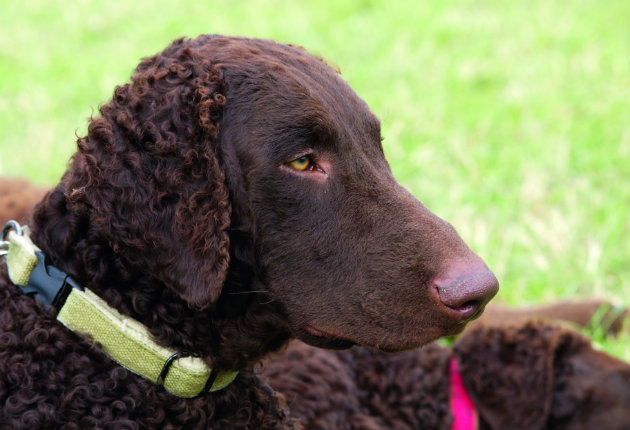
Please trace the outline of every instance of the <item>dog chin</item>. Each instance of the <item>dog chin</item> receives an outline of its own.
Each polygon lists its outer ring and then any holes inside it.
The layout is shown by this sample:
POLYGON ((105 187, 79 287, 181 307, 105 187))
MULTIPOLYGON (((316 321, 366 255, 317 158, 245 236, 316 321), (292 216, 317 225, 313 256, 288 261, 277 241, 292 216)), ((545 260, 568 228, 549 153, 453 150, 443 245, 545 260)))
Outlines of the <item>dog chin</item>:
POLYGON ((457 324, 457 325, 441 330, 433 328, 431 329, 423 330, 421 334, 413 334, 405 336, 399 336, 393 343, 390 337, 387 342, 383 342, 373 346, 384 352, 393 353, 402 352, 414 349, 420 348, 435 341, 440 338, 458 335, 463 331, 466 325, 464 324, 457 324))
POLYGON ((327 332, 308 326, 298 329, 295 336, 307 344, 320 348, 341 350, 349 348, 356 345, 371 347, 378 349, 384 352, 390 352, 394 353, 419 348, 442 337, 454 336, 462 332, 467 324, 457 324, 447 329, 439 330, 435 328, 427 330, 423 330, 422 335, 418 336, 418 333, 399 337, 393 343, 391 338, 386 342, 382 342, 375 344, 365 340, 352 340, 339 334, 327 332))
POLYGON ((332 339, 324 337, 320 337, 307 334, 300 334, 298 337, 300 340, 312 346, 321 348, 339 350, 343 349, 347 349, 357 344, 352 341, 346 339, 340 338, 336 338, 332 339))
POLYGON ((338 350, 343 349, 348 349, 357 343, 355 342, 340 336, 321 331, 309 326, 305 328, 297 331, 296 335, 299 339, 308 344, 316 347, 330 349, 334 349, 338 350))

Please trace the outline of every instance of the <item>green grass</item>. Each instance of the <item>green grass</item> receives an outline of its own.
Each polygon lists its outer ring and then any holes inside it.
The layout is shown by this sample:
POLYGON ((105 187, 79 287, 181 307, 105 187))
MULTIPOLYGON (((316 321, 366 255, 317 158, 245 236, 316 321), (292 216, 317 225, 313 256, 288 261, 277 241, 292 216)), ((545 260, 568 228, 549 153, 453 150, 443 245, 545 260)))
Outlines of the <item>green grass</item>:
MULTIPOLYGON (((386 154, 398 179, 436 213, 452 222, 475 251, 483 256, 503 284, 497 300, 517 305, 588 296, 603 296, 627 307, 630 303, 630 52, 630 3, 626 0, 576 0, 562 3, 547 0, 363 1, 330 2, 318 1, 71 1, 64 2, 7 0, 0 16, 0 175, 24 175, 40 183, 56 183, 74 149, 75 135, 85 134, 87 119, 111 96, 114 85, 125 82, 140 58, 157 52, 175 37, 211 32, 271 38, 300 45, 340 66, 345 78, 382 119, 386 154)), ((608 341, 594 333, 603 349, 630 361, 630 331, 619 338, 608 341)))

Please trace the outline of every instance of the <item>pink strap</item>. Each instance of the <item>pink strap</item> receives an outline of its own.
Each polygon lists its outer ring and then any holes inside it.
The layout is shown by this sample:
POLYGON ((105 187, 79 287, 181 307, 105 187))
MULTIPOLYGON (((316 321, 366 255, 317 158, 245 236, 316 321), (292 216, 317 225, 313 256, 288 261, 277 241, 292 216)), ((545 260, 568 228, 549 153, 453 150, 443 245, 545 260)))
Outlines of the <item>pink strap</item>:
POLYGON ((450 385, 451 397, 450 401, 451 411, 453 418, 452 430, 478 430, 478 414, 469 396, 464 387, 462 378, 458 368, 457 358, 453 357, 450 362, 449 370, 450 378, 450 385))

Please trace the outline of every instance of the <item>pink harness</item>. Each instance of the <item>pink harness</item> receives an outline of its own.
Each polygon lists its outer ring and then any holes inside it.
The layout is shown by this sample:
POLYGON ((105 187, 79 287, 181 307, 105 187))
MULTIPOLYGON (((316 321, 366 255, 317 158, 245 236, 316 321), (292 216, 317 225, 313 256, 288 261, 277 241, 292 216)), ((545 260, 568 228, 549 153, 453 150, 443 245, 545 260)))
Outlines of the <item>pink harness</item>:
POLYGON ((451 400, 450 401, 451 413, 453 417, 453 422, 451 430, 478 430, 478 414, 469 396, 464 387, 462 378, 458 368, 458 361, 454 356, 450 362, 449 368, 451 400))

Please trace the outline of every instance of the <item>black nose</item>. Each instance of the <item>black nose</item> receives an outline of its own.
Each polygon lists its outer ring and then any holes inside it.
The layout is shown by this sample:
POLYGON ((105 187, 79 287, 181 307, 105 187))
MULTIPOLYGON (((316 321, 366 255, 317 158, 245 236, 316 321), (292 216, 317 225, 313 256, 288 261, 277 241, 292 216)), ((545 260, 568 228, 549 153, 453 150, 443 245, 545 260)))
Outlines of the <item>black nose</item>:
POLYGON ((434 283, 437 289, 439 299, 451 315, 462 322, 466 322, 481 315, 485 306, 495 295, 499 288, 498 280, 492 272, 486 268, 471 273, 459 274, 443 280, 436 280, 434 283))

